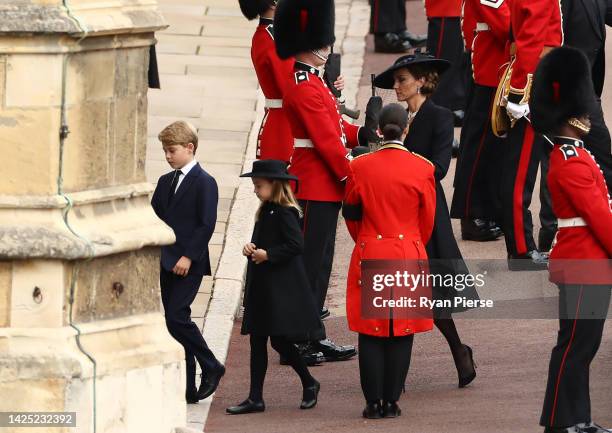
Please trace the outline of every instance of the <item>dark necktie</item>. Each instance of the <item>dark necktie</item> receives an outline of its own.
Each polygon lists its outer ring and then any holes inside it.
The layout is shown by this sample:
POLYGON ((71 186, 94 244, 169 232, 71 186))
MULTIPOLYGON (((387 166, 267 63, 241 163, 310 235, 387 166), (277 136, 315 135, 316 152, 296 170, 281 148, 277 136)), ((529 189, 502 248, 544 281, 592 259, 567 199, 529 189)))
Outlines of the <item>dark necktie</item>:
POLYGON ((168 198, 168 204, 170 204, 175 193, 176 188, 178 184, 180 177, 180 175, 183 173, 179 170, 175 170, 172 180, 168 198))

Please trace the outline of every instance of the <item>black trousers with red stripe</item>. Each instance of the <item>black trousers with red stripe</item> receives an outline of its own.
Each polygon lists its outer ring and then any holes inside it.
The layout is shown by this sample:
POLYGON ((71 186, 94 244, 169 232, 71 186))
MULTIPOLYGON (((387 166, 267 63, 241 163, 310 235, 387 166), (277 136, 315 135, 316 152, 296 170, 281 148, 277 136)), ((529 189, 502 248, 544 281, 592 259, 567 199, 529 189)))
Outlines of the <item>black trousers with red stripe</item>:
POLYGON ((601 342, 605 319, 608 312, 611 290, 611 286, 599 286, 559 285, 560 294, 559 299, 559 329, 556 346, 553 348, 550 361, 547 388, 540 422, 541 426, 560 427, 567 427, 591 421, 589 386, 589 367, 597 352, 601 342))
POLYGON ((399 33, 406 30, 406 11, 405 0, 370 0, 371 9, 370 20, 370 33, 376 34, 399 33))
MULTIPOLYGON (((304 238, 304 250, 303 257, 306 270, 319 310, 323 308, 326 298, 332 267, 334 254, 337 223, 341 202, 328 202, 308 200, 300 200, 299 203, 303 210, 302 227, 304 238)), ((321 339, 326 337, 316 335, 321 339)))
POLYGON ((464 44, 461 30, 460 17, 453 17, 437 18, 428 18, 427 51, 436 57, 447 60, 451 63, 451 67, 441 75, 437 89, 431 98, 435 104, 448 108, 453 111, 460 110, 465 110, 466 100, 466 69, 469 65, 468 59, 464 55, 464 44))
POLYGON ((464 125, 461 132, 459 153, 454 180, 454 191, 450 213, 452 218, 481 218, 493 220, 498 220, 501 212, 500 191, 500 171, 502 162, 500 158, 504 148, 503 140, 493 135, 490 121, 492 105, 495 93, 495 88, 475 84, 472 90, 470 101, 464 120, 464 125))
POLYGON ((514 127, 508 132, 508 136, 502 144, 504 149, 501 186, 502 222, 508 254, 514 256, 520 255, 536 249, 533 233, 532 215, 529 209, 535 184, 539 164, 544 147, 543 137, 536 135, 527 120, 523 118, 517 121, 514 127))

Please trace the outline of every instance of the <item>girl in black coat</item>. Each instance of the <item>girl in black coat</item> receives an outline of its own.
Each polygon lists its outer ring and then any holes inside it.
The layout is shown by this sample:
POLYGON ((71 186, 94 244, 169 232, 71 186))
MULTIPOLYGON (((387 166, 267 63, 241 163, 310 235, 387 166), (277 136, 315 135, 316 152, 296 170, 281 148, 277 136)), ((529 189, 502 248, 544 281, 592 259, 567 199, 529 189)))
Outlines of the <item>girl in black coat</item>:
POLYGON ((256 222, 251 242, 244 246, 243 255, 249 258, 244 297, 244 313, 241 334, 250 334, 251 356, 250 360, 251 380, 250 393, 247 400, 226 410, 230 414, 240 414, 264 411, 263 386, 267 365, 267 342, 269 337, 273 348, 286 359, 299 376, 303 387, 303 397, 300 409, 310 409, 316 405, 320 384, 311 376, 305 363, 291 340, 291 336, 303 336, 317 331, 322 326, 302 260, 303 238, 299 222, 301 212, 288 181, 298 179, 288 174, 285 162, 274 160, 260 160, 254 162, 252 172, 240 176, 253 178, 254 190, 261 203, 256 215, 256 222))
MULTIPOLYGON (((434 164, 436 183, 436 209, 434 229, 426 248, 430 263, 430 272, 437 274, 469 274, 454 236, 444 191, 440 182, 445 177, 451 162, 454 131, 453 115, 450 110, 439 106, 429 99, 435 90, 441 73, 448 68, 449 63, 426 54, 416 53, 401 57, 388 69, 377 77, 374 82, 377 87, 394 89, 398 100, 408 103, 409 127, 404 144, 409 150, 426 158, 434 164)), ((462 343, 451 315, 453 311, 449 309, 434 309, 434 323, 447 340, 457 369, 459 380, 459 387, 465 387, 475 379, 476 373, 471 348, 462 343)), ((456 295, 472 299, 479 298, 472 285, 459 292, 443 287, 433 287, 433 296, 438 299, 453 299, 456 295)))

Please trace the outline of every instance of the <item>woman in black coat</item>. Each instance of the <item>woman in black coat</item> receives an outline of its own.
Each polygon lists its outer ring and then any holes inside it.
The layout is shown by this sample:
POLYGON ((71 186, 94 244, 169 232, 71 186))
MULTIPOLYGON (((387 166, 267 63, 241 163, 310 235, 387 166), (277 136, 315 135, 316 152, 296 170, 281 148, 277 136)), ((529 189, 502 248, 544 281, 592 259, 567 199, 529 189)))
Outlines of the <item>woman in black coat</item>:
MULTIPOLYGON (((447 202, 441 182, 449 168, 452 155, 452 144, 454 136, 454 121, 452 112, 446 108, 438 106, 429 98, 435 90, 439 80, 439 76, 450 64, 446 61, 419 52, 401 57, 386 71, 376 77, 374 83, 377 87, 395 90, 398 101, 408 103, 409 129, 404 144, 409 150, 426 158, 434 164, 436 183, 436 211, 434 229, 426 248, 430 263, 430 273, 448 275, 469 274, 453 233, 447 202)), ((458 333, 451 314, 458 309, 436 308, 434 312, 434 323, 448 341, 456 366, 459 379, 459 387, 464 387, 474 380, 476 374, 471 347, 463 344, 458 333)), ((433 286, 433 295, 435 299, 453 299, 456 295, 476 300, 478 296, 473 285, 459 292, 453 288, 433 286)))
POLYGON ((310 374, 304 360, 291 340, 291 336, 303 336, 317 331, 321 326, 319 315, 308 281, 302 257, 303 239, 299 221, 301 211, 289 185, 289 180, 298 180, 287 173, 286 163, 276 160, 261 160, 253 162, 253 171, 240 176, 253 178, 254 190, 261 202, 251 242, 244 246, 242 254, 250 259, 248 264, 244 300, 244 314, 241 333, 250 335, 251 355, 250 362, 251 380, 250 393, 247 400, 226 410, 230 414, 240 414, 264 411, 263 386, 267 365, 267 341, 269 336, 273 348, 286 359, 300 377, 303 388, 303 397, 300 409, 310 409, 316 405, 320 385, 310 374))

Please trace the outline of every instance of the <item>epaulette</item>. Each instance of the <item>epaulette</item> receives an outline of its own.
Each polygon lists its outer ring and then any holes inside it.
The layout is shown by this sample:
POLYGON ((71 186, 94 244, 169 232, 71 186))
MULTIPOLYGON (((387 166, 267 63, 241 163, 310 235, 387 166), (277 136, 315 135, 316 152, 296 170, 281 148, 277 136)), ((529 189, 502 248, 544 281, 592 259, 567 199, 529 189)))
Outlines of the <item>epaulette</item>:
POLYGON ((295 74, 295 78, 296 84, 300 84, 302 82, 309 81, 309 77, 307 72, 305 71, 296 71, 295 74))
POLYGON ((578 151, 576 147, 572 145, 568 144, 559 147, 559 149, 562 153, 565 160, 567 160, 570 158, 578 156, 578 151))
POLYGON ((272 24, 268 24, 270 25, 266 26, 266 30, 269 34, 272 39, 274 40, 274 25, 272 24))
POLYGON ((414 152, 411 152, 413 155, 418 157, 425 161, 431 165, 434 166, 434 165, 431 161, 419 154, 414 152))

